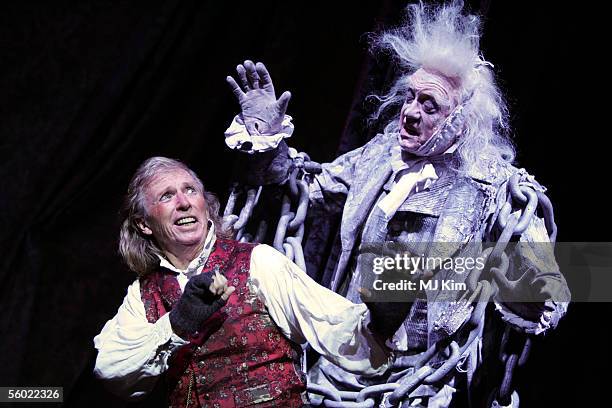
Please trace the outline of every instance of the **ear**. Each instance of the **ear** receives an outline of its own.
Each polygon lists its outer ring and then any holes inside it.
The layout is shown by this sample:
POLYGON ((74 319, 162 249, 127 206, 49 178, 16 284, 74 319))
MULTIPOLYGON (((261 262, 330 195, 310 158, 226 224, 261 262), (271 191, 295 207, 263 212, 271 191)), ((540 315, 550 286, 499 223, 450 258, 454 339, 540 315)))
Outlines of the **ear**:
POLYGON ((210 221, 210 216, 209 218, 210 210, 210 205, 208 201, 207 202, 205 195, 204 198, 205 202, 204 209, 204 215, 207 222, 210 221))
POLYGON ((144 219, 140 219, 136 221, 138 228, 143 234, 148 235, 152 235, 153 233, 152 231, 144 219))

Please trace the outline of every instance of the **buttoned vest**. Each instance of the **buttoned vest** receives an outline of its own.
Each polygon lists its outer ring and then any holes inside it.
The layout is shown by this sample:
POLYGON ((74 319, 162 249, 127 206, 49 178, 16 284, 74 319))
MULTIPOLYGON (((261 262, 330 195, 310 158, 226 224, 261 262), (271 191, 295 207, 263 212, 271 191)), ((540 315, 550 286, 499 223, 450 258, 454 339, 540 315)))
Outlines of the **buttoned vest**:
MULTIPOLYGON (((202 273, 221 272, 236 289, 222 308, 205 321, 200 331, 190 338, 190 343, 182 347, 171 356, 167 376, 171 407, 210 407, 229 408, 249 406, 266 407, 274 406, 293 407, 303 407, 302 395, 305 390, 305 379, 299 368, 300 348, 283 336, 267 312, 265 306, 251 287, 249 279, 250 259, 254 245, 218 239, 202 273)), ((160 270, 141 278, 141 294, 148 321, 152 323, 164 314, 170 311, 182 294, 174 272, 161 268, 160 270)))

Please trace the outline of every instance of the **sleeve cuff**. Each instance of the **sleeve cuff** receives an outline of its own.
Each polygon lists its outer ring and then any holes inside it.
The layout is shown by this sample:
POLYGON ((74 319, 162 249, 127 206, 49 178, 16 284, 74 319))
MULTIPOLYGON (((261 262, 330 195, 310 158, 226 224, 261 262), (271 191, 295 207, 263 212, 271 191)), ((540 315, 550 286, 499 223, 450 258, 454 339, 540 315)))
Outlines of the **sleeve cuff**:
POLYGON ((282 140, 291 136, 294 130, 294 126, 290 115, 285 115, 281 125, 281 131, 274 135, 250 135, 247 130, 241 115, 236 115, 228 128, 225 132, 225 142, 228 147, 234 150, 239 150, 246 153, 251 154, 273 150, 279 145, 282 140))
POLYGON ((147 361, 145 365, 147 369, 152 370, 156 373, 165 371, 168 367, 168 359, 175 351, 189 343, 189 341, 183 339, 173 332, 169 319, 169 313, 165 313, 155 324, 155 328, 154 329, 157 340, 158 348, 154 350, 152 356, 147 361))
POLYGON ((156 323, 160 339, 162 344, 167 343, 169 348, 171 352, 189 343, 189 341, 185 340, 173 332, 169 319, 169 313, 164 314, 156 323))
MULTIPOLYGON (((500 313, 502 320, 506 323, 511 325, 521 331, 528 334, 539 335, 557 326, 558 322, 565 312, 567 305, 563 303, 555 303, 552 310, 546 310, 541 313, 539 321, 533 321, 524 319, 513 312, 501 302, 496 301, 494 302, 496 310, 500 313)), ((554 302, 546 302, 551 304, 554 302)))

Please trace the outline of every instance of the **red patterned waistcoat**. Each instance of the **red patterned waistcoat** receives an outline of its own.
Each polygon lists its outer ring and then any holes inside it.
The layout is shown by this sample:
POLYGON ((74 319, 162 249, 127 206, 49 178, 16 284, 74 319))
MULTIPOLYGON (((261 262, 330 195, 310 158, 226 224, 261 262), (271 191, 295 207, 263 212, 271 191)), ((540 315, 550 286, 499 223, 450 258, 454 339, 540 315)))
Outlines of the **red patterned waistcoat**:
MULTIPOLYGON (((250 256, 254 245, 218 239, 202 272, 219 272, 226 276, 228 283, 236 288, 225 305, 204 323, 199 333, 191 338, 189 344, 176 351, 171 358, 167 375, 170 393, 170 403, 172 407, 203 407, 228 408, 252 406, 262 407, 300 407, 304 405, 302 395, 305 390, 305 379, 298 366, 301 349, 282 335, 268 313, 263 303, 249 287, 250 256)), ((162 268, 160 270, 141 278, 141 294, 148 321, 153 323, 161 316, 170 310, 182 294, 175 273, 162 268)))

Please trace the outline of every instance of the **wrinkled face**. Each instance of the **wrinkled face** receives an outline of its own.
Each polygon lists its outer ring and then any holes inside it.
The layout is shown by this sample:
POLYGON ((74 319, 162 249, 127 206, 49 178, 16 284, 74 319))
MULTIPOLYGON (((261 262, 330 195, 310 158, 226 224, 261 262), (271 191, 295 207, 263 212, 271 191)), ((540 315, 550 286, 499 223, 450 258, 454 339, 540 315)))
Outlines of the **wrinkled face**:
POLYGON ((188 172, 182 169, 167 170, 154 177, 152 181, 146 186, 144 191, 146 215, 145 219, 141 226, 143 233, 154 237, 162 250, 174 253, 179 250, 201 246, 206 238, 208 216, 206 208, 206 203, 202 192, 196 181, 188 172))
POLYGON ((410 152, 416 151, 422 145, 429 140, 438 129, 452 110, 456 107, 458 98, 458 90, 450 81, 443 76, 422 69, 418 69, 408 80, 408 89, 406 98, 400 112, 399 122, 399 143, 403 150, 410 152))

